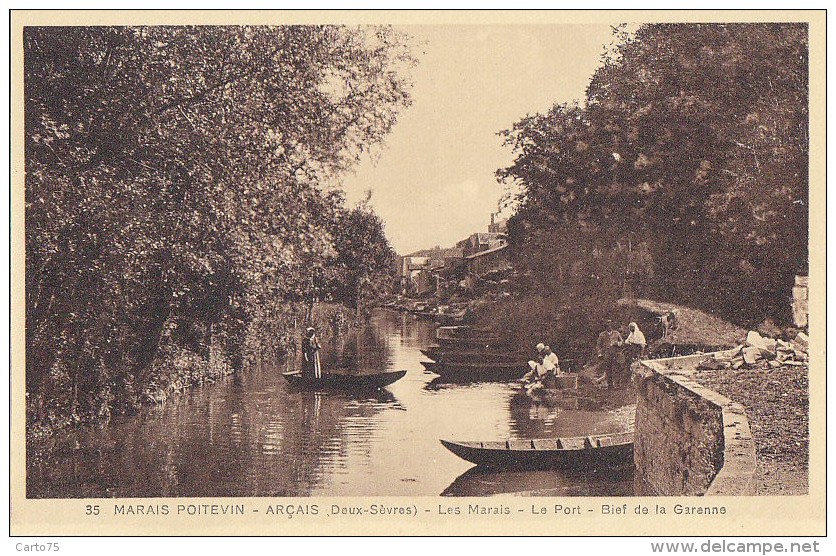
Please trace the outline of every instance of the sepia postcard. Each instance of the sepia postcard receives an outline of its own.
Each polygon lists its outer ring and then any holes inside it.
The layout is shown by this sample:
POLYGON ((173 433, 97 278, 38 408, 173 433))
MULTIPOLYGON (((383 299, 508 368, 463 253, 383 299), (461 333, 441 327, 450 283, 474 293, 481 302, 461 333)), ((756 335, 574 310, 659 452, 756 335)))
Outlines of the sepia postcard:
POLYGON ((15 536, 326 535, 821 536, 825 534, 825 11, 11 11, 11 534, 15 536))

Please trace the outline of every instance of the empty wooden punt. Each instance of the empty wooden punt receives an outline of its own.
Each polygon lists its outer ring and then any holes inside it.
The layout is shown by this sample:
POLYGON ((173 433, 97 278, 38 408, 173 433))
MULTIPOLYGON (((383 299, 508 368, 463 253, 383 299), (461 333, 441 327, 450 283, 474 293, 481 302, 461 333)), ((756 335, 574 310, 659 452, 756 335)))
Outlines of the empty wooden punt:
POLYGON ((584 469, 619 466, 633 463, 633 431, 625 432, 591 436, 547 439, 492 441, 473 441, 465 442, 444 440, 440 441, 446 448, 458 456, 479 466, 504 469, 584 469))

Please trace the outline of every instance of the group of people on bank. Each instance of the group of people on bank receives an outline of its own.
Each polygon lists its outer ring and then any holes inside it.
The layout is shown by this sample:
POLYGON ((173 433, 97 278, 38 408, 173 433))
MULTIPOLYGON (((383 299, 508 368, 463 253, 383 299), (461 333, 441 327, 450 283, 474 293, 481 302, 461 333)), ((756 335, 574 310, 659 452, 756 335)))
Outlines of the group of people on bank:
MULTIPOLYGON (((596 354, 600 364, 599 368, 604 374, 608 388, 613 388, 628 381, 631 363, 644 356, 647 345, 646 337, 635 321, 628 324, 626 339, 611 321, 607 321, 605 330, 598 335, 596 346, 596 354)), ((528 362, 529 370, 520 380, 528 386, 537 385, 551 388, 557 377, 563 374, 557 354, 547 345, 540 343, 536 345, 537 357, 528 362)), ((302 374, 312 378, 320 379, 322 375, 320 356, 321 346, 313 328, 307 328, 302 341, 302 374)))
POLYGON ((607 386, 611 388, 629 381, 630 366, 632 362, 643 357, 647 346, 646 337, 635 322, 629 323, 627 338, 623 337, 620 331, 616 329, 612 321, 607 321, 607 328, 599 334, 596 346, 596 353, 600 364, 600 368, 605 374, 607 386))
POLYGON ((550 387, 554 381, 554 379, 562 373, 558 356, 552 351, 550 346, 540 343, 536 345, 537 354, 537 358, 528 362, 530 371, 524 375, 521 380, 526 386, 538 384, 546 387, 550 387))
MULTIPOLYGON (((613 388, 626 382, 629 378, 629 369, 632 362, 644 356, 647 345, 646 337, 635 321, 629 323, 626 338, 617 330, 612 321, 607 321, 605 330, 599 334, 596 346, 596 354, 600 364, 599 368, 604 374, 608 388, 613 388)), ((555 377, 562 375, 558 356, 551 350, 550 346, 540 343, 536 346, 537 354, 536 359, 529 361, 529 372, 524 375, 521 380, 526 385, 539 384, 549 388, 555 377)))

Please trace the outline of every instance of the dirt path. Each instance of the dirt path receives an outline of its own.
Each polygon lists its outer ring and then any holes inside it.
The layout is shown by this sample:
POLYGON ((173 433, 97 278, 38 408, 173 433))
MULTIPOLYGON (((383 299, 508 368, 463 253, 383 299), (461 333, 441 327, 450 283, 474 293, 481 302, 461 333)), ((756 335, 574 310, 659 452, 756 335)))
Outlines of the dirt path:
MULTIPOLYGON (((672 311, 676 313, 678 324, 676 329, 670 331, 666 341, 671 344, 700 345, 719 349, 734 347, 740 343, 746 336, 747 331, 720 318, 690 307, 644 299, 638 299, 633 301, 637 307, 656 315, 661 315, 672 311)), ((627 300, 621 300, 618 304, 627 304, 627 300)))
POLYGON ((793 495, 806 494, 808 490, 809 436, 808 386, 808 367, 786 365, 772 369, 766 364, 753 368, 700 371, 694 378, 702 384, 735 401, 744 405, 755 442, 758 462, 757 477, 758 483, 757 494, 793 495))

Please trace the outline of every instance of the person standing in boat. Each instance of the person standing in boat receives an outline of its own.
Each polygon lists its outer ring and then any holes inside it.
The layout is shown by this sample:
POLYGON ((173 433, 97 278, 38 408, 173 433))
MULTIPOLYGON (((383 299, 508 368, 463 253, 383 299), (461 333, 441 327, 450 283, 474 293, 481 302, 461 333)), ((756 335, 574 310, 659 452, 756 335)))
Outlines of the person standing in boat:
POLYGON ((322 377, 320 358, 319 354, 321 347, 315 333, 315 329, 309 326, 306 330, 305 336, 302 341, 302 352, 303 356, 302 367, 302 372, 303 376, 316 379, 321 379, 322 377))
POLYGON ((606 330, 599 334, 597 341, 597 355, 601 364, 601 367, 605 374, 608 388, 613 388, 616 382, 623 341, 621 334, 614 327, 612 321, 608 320, 606 324, 606 330))

